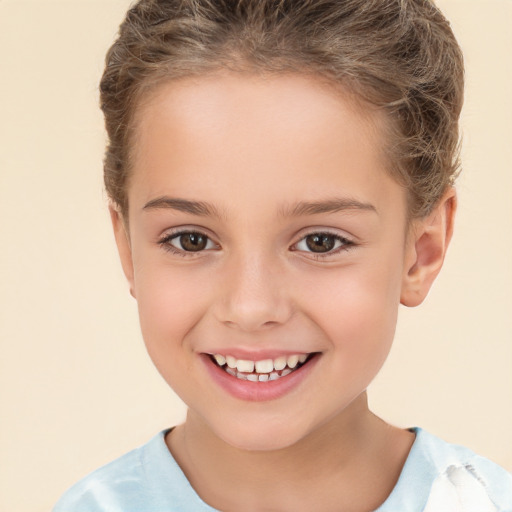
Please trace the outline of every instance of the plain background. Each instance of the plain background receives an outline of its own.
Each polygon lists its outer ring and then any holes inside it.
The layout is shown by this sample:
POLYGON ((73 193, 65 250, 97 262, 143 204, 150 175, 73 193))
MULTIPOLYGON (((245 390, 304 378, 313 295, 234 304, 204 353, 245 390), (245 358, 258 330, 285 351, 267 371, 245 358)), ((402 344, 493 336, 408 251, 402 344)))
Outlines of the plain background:
MULTIPOLYGON (((0 0, 0 344, 0 512, 47 512, 61 493, 86 473, 142 443, 158 431, 184 419, 184 408, 160 377, 147 357, 139 332, 135 301, 130 296, 118 263, 102 185, 103 122, 98 106, 97 84, 102 71, 104 55, 130 2, 126 0, 76 0, 46 1, 0 0)), ((512 96, 509 89, 512 82, 512 2, 508 0, 445 0, 438 2, 451 21, 466 55, 467 93, 463 117, 464 146, 463 151, 464 172, 458 184, 460 203, 455 236, 443 271, 424 306, 401 312, 395 347, 385 367, 369 391, 374 411, 399 426, 419 425, 449 441, 464 444, 512 470, 512 218, 512 96)))

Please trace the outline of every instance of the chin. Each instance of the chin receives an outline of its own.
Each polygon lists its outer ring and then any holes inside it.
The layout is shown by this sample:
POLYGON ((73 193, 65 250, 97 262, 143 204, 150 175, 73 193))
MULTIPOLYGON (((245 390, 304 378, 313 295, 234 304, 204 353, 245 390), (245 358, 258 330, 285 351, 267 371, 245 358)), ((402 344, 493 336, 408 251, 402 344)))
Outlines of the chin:
POLYGON ((263 426, 260 421, 249 426, 246 424, 238 424, 229 426, 224 425, 217 429, 218 435, 223 441, 235 448, 246 451, 275 451, 287 448, 295 444, 305 437, 308 433, 303 431, 296 423, 283 422, 276 423, 268 420, 263 426))

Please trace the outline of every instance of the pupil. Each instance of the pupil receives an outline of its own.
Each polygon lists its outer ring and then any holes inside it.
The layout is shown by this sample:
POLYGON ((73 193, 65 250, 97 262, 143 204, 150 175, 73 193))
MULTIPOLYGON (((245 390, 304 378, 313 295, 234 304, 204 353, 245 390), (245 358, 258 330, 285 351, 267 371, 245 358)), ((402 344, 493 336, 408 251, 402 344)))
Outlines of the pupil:
POLYGON ((206 246, 207 242, 207 238, 200 234, 194 233, 189 233, 180 237, 180 243, 183 249, 187 251, 198 251, 203 250, 206 246))
POLYGON ((318 235, 310 235, 306 237, 306 243, 309 249, 314 252, 327 252, 333 249, 335 242, 333 235, 323 234, 318 235))

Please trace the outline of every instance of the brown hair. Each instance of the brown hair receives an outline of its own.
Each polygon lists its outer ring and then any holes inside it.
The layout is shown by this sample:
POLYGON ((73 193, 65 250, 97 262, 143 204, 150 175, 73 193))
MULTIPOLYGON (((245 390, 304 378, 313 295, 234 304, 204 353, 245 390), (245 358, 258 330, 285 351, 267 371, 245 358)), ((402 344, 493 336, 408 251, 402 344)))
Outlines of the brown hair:
POLYGON ((130 169, 130 148, 136 108, 145 92, 164 81, 224 68, 240 71, 255 71, 312 73, 344 86, 364 100, 386 111, 391 122, 390 171, 397 181, 408 188, 410 216, 416 217, 428 214, 455 178, 459 165, 458 149, 459 145, 458 122, 463 96, 463 64, 461 52, 448 22, 430 0, 139 0, 128 12, 120 28, 119 35, 107 54, 105 70, 100 85, 101 99, 109 140, 104 163, 104 179, 109 197, 126 215, 128 208, 126 192, 130 169))

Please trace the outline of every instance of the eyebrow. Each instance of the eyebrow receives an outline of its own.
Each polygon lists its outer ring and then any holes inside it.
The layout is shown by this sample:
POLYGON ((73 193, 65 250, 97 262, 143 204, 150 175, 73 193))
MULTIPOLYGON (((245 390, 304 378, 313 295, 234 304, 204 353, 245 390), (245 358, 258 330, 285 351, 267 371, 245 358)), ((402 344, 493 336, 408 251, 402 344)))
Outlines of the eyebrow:
POLYGON ((348 198, 333 198, 324 201, 306 202, 300 202, 285 209, 280 209, 280 214, 285 217, 309 215, 328 213, 335 213, 341 211, 349 210, 370 211, 378 214, 377 209, 371 203, 364 203, 354 199, 348 198))
MULTIPOLYGON (((289 207, 279 209, 280 216, 286 217, 301 216, 328 213, 334 213, 347 210, 372 211, 377 213, 376 207, 369 203, 364 203, 354 199, 346 198, 334 198, 322 201, 308 202, 301 201, 289 207)), ((143 210, 164 209, 171 209, 200 216, 221 218, 219 211, 211 204, 201 201, 195 201, 179 198, 172 198, 167 196, 163 196, 152 200, 144 205, 143 210)))
POLYGON ((218 211, 214 206, 202 201, 193 201, 185 199, 163 196, 150 201, 144 205, 143 210, 162 209, 171 209, 200 216, 207 216, 220 218, 221 217, 218 211))

